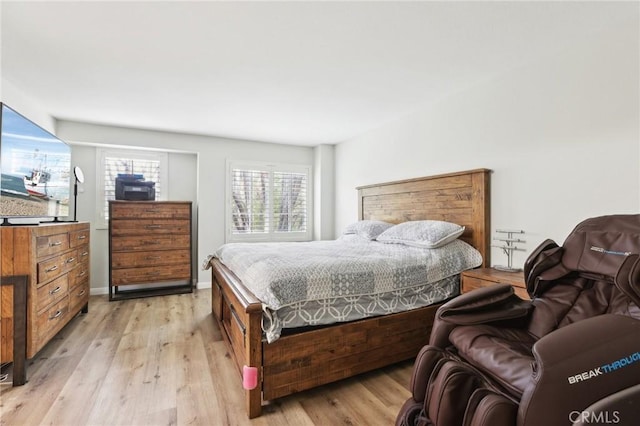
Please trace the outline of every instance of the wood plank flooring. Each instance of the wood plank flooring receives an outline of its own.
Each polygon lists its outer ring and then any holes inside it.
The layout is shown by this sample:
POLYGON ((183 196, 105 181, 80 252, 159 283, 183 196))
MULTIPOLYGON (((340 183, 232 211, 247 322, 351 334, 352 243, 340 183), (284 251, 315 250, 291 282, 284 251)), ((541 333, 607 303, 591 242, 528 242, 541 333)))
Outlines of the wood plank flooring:
POLYGON ((108 302, 106 296, 91 296, 88 314, 75 318, 35 357, 27 362, 27 385, 12 388, 10 383, 2 383, 0 390, 0 425, 262 425, 392 425, 402 404, 409 396, 408 386, 413 364, 407 362, 276 400, 264 407, 262 416, 249 421, 244 410, 244 401, 240 378, 210 312, 210 290, 198 290, 191 294, 187 294, 108 302))

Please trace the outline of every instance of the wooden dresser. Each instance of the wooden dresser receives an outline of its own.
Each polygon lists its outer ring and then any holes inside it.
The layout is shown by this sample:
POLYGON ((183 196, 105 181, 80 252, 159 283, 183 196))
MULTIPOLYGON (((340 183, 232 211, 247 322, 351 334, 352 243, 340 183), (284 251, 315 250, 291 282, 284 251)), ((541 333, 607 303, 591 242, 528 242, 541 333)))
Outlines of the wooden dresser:
MULTIPOLYGON (((25 275, 29 277, 27 289, 27 358, 31 358, 79 312, 88 312, 90 285, 90 234, 89 223, 54 223, 49 224, 1 227, 1 235, 2 275, 25 275)), ((10 361, 4 358, 12 354, 3 353, 2 361, 10 361)))
POLYGON ((523 299, 528 300, 529 296, 527 292, 523 273, 522 271, 512 272, 501 271, 493 268, 479 268, 462 272, 461 277, 461 292, 465 293, 474 289, 494 285, 500 283, 510 284, 514 289, 515 294, 523 299))
POLYGON ((109 201, 109 300, 118 300, 128 298, 192 292, 191 216, 192 212, 192 202, 174 201, 109 201))

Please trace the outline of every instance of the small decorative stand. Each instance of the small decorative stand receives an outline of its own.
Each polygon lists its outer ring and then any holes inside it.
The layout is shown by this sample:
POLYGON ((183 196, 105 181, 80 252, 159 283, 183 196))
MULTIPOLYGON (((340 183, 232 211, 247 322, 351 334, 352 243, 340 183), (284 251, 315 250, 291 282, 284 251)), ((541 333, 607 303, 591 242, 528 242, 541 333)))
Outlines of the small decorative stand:
POLYGON ((507 234, 506 238, 502 238, 494 237, 494 240, 503 242, 503 245, 492 245, 492 247, 501 248, 507 256, 507 266, 496 265, 494 268, 501 271, 514 272, 521 271, 521 268, 513 268, 513 252, 516 251, 526 251, 525 250, 516 246, 516 243, 522 243, 527 242, 518 238, 514 238, 514 234, 524 234, 524 230, 504 230, 496 229, 495 233, 502 234, 507 234))

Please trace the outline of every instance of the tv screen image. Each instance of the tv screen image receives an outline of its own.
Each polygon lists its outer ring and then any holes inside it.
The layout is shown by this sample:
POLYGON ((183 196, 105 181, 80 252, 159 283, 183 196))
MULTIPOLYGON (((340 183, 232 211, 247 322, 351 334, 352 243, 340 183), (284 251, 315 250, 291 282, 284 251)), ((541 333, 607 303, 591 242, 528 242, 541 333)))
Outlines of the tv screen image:
POLYGON ((69 145, 4 104, 0 104, 2 109, 0 123, 1 127, 0 144, 0 217, 63 217, 69 215, 69 199, 71 192, 71 150, 69 145))

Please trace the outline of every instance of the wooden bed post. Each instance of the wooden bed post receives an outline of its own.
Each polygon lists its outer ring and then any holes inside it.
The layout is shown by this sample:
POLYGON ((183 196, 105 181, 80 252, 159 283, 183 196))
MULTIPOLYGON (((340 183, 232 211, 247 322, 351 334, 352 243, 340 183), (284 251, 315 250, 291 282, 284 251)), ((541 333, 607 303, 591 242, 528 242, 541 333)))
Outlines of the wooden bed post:
POLYGON ((233 359, 240 374, 242 383, 244 365, 257 368, 257 386, 253 389, 245 391, 245 408, 250 419, 261 415, 263 382, 263 355, 261 322, 262 318, 262 306, 258 299, 249 292, 234 274, 221 264, 219 260, 212 258, 207 266, 212 268, 212 316, 219 326, 224 340, 233 355, 233 359))
POLYGON ((247 312, 249 315, 249 322, 247 328, 245 337, 246 341, 245 352, 245 359, 248 360, 249 366, 257 368, 257 387, 251 390, 245 390, 246 395, 245 400, 246 408, 249 419, 261 416, 262 400, 263 377, 262 364, 262 341, 261 317, 262 313, 257 314, 247 312))
POLYGON ((475 222, 473 225, 473 241, 472 245, 477 248, 483 254, 483 263, 480 267, 489 267, 491 264, 490 259, 491 247, 490 249, 491 240, 490 235, 491 231, 490 224, 490 219, 491 215, 490 208, 490 200, 485 198, 490 197, 490 180, 489 176, 491 171, 487 169, 481 169, 472 174, 472 186, 473 190, 472 205, 472 216, 475 222))

